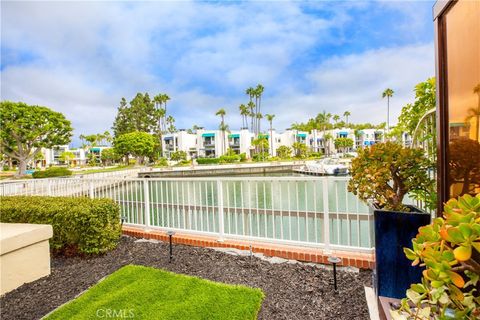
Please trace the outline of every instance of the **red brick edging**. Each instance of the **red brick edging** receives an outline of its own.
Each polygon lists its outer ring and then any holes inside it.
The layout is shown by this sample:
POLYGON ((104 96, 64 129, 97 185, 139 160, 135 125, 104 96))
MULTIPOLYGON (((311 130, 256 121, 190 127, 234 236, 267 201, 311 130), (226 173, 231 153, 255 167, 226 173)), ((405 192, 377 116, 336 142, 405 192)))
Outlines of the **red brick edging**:
MULTIPOLYGON (((176 233, 172 240, 174 243, 202 247, 211 247, 234 248, 242 250, 249 250, 251 244, 253 253, 262 253, 267 256, 272 256, 306 262, 311 262, 325 264, 330 264, 327 260, 329 255, 335 255, 341 259, 340 266, 348 266, 365 269, 373 269, 374 265, 374 254, 364 253, 359 253, 335 250, 328 255, 324 253, 322 249, 316 249, 274 244, 244 241, 227 239, 220 243, 216 238, 186 234, 176 233)), ((123 226, 123 234, 138 238, 152 239, 164 241, 168 241, 169 239, 165 232, 155 230, 145 231, 144 229, 127 226, 123 226)))

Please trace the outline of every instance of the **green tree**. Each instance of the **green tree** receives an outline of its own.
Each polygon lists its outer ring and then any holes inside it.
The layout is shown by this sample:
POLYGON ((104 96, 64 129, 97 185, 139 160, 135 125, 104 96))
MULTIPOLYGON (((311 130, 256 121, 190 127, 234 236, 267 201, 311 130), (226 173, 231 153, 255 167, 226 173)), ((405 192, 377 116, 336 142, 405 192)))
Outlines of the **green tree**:
POLYGON ((294 151, 295 157, 300 158, 304 158, 307 156, 308 150, 307 146, 304 143, 300 142, 297 142, 293 143, 292 147, 294 151))
POLYGON ((82 148, 87 149, 101 145, 105 145, 112 142, 113 138, 108 130, 103 133, 101 133, 86 135, 82 134, 78 137, 81 139, 82 143, 82 148))
POLYGON ((111 165, 120 160, 121 156, 118 155, 114 148, 105 148, 107 149, 103 149, 101 153, 101 160, 104 165, 111 165))
POLYGON ((256 104, 253 103, 253 98, 255 95, 255 89, 252 87, 248 87, 245 92, 249 97, 249 102, 247 105, 250 111, 251 123, 250 129, 253 131, 254 131, 254 119, 256 112, 255 107, 256 109, 256 104))
POLYGON ((283 145, 279 147, 278 147, 276 151, 276 155, 280 158, 283 159, 287 159, 291 157, 292 153, 292 148, 288 147, 288 146, 283 145))
POLYGON ((181 150, 171 153, 170 158, 173 161, 179 161, 186 160, 187 158, 187 153, 184 151, 181 150))
POLYGON ((329 156, 330 154, 330 143, 333 138, 332 134, 328 133, 327 133, 323 135, 324 139, 324 147, 326 155, 329 156))
POLYGON ((242 104, 239 107, 241 118, 242 116, 242 128, 248 128, 248 122, 247 118, 249 115, 250 114, 249 109, 246 105, 242 104))
POLYGON ((382 94, 382 98, 387 98, 387 134, 390 130, 389 119, 389 102, 391 97, 393 97, 394 92, 392 89, 388 88, 387 89, 386 88, 382 94))
POLYGON ((265 158, 269 155, 265 153, 267 152, 263 152, 263 150, 268 150, 269 146, 269 143, 267 137, 264 135, 259 135, 257 138, 252 141, 252 145, 255 147, 255 151, 258 156, 260 156, 261 159, 258 160, 265 160, 265 158))
POLYGON ((53 111, 46 107, 28 105, 22 102, 16 102, 4 101, 0 103, 0 152, 19 162, 19 175, 25 174, 27 163, 34 159, 37 154, 41 152, 41 148, 51 148, 56 145, 62 145, 67 144, 71 141, 72 131, 71 123, 61 113, 53 111))
POLYGON ((332 119, 333 119, 336 124, 337 124, 340 119, 340 116, 338 115, 333 115, 332 119))
POLYGON ((73 152, 67 151, 65 151, 61 153, 59 158, 60 158, 61 161, 68 165, 70 165, 70 162, 75 159, 75 156, 73 152))
POLYGON ((131 155, 137 158, 137 164, 142 164, 145 157, 150 155, 153 153, 155 145, 155 138, 150 134, 143 132, 136 131, 136 132, 127 133, 119 136, 114 139, 114 148, 117 153, 126 157, 128 164, 128 156, 131 155))
POLYGON ((351 114, 349 111, 345 111, 343 115, 345 117, 345 121, 348 128, 349 125, 349 123, 348 119, 351 114))
POLYGON ((415 100, 413 104, 408 104, 403 107, 400 115, 398 119, 398 124, 395 130, 403 131, 408 133, 413 136, 415 130, 420 120, 425 113, 430 110, 436 107, 436 91, 435 78, 430 78, 425 81, 417 84, 415 87, 415 100))
POLYGON ((221 117, 221 122, 219 128, 222 133, 222 143, 221 141, 222 149, 221 153, 222 155, 224 154, 226 150, 225 141, 225 131, 227 130, 227 126, 225 124, 225 117, 226 113, 225 109, 221 108, 214 114, 221 117))
POLYGON ((258 117, 258 114, 261 114, 261 104, 262 96, 264 91, 264 87, 260 84, 259 83, 255 89, 256 106, 257 106, 256 110, 257 116, 257 121, 256 134, 258 135, 261 131, 261 119, 264 117, 258 117))
POLYGON ((354 144, 354 141, 350 138, 341 137, 334 140, 335 148, 341 150, 344 154, 348 148, 352 148, 354 144))
POLYGON ((128 105, 124 98, 122 98, 118 110, 113 126, 114 136, 117 137, 123 134, 136 131, 143 132, 154 132, 158 131, 158 112, 155 107, 155 102, 151 100, 148 94, 137 93, 137 94, 128 105))
POLYGON ((266 114, 265 116, 268 122, 269 122, 270 128, 270 138, 272 142, 271 148, 271 152, 272 156, 274 155, 273 144, 273 125, 273 120, 275 117, 275 115, 273 114, 266 114))
POLYGON ((87 155, 87 159, 88 165, 93 166, 97 166, 99 163, 98 158, 96 154, 92 152, 89 152, 87 155))

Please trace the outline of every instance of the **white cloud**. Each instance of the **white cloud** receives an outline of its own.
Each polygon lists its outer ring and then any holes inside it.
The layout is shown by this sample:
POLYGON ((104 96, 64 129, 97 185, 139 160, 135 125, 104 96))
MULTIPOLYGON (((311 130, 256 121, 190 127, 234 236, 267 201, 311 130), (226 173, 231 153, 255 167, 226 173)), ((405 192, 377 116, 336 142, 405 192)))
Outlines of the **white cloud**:
POLYGON ((307 4, 296 2, 247 2, 222 4, 172 1, 166 2, 2 2, 2 47, 10 50, 3 57, 1 76, 1 99, 20 100, 28 103, 46 105, 65 113, 73 122, 77 134, 99 132, 111 127, 119 100, 123 96, 130 100, 138 91, 151 93, 166 92, 172 97, 170 108, 177 119, 177 127, 187 128, 195 124, 213 127, 219 125, 214 111, 224 106, 232 129, 239 127, 238 105, 247 100, 243 92, 246 87, 260 83, 265 86, 264 111, 276 114, 277 129, 288 127, 294 121, 303 121, 324 109, 341 113, 347 108, 352 111, 352 120, 380 122, 384 104, 378 96, 387 85, 397 91, 392 103, 397 112, 402 104, 412 98, 413 85, 433 74, 433 49, 431 44, 379 49, 358 54, 341 56, 315 61, 311 51, 329 44, 336 46, 345 42, 344 26, 355 22, 348 10, 352 8, 361 9, 367 7, 366 3, 351 2, 335 3, 308 3, 309 9, 329 13, 322 15, 311 14, 304 8, 307 4), (22 58, 11 56, 12 52, 28 53, 33 57, 20 63, 22 58), (293 66, 306 57, 311 68, 302 65, 306 73, 293 66))
POLYGON ((395 92, 394 96, 391 101, 390 123, 395 123, 402 106, 414 99, 414 85, 434 75, 434 54, 433 43, 428 44, 372 50, 359 54, 333 57, 325 61, 307 75, 308 82, 313 86, 310 92, 301 93, 290 91, 271 102, 277 114, 280 126, 286 126, 290 123, 292 118, 304 121, 323 110, 341 115, 348 109, 352 114, 351 120, 355 122, 367 122, 378 123, 386 121, 386 101, 382 100, 381 93, 387 88, 392 88, 395 92))

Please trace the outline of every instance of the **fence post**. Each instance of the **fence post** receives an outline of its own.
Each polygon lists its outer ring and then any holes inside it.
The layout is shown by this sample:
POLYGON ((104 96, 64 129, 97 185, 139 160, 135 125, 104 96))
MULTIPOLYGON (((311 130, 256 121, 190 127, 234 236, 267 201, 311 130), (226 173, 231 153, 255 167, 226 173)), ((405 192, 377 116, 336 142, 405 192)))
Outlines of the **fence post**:
POLYGON ((52 196, 52 187, 51 185, 52 183, 51 179, 48 179, 47 182, 47 194, 48 196, 52 196))
POLYGON ((146 231, 148 231, 151 224, 150 223, 150 203, 148 179, 144 179, 143 181, 144 205, 144 223, 146 227, 146 231))
POLYGON ((217 193, 218 209, 219 217, 218 221, 219 225, 219 237, 217 241, 222 242, 224 241, 224 211, 223 196, 223 192, 222 181, 218 179, 217 182, 217 193))
POLYGON ((89 183, 89 197, 92 199, 94 199, 94 185, 93 180, 90 180, 89 183))
POLYGON ((328 178, 324 178, 323 180, 322 178, 322 186, 324 217, 324 242, 325 250, 324 250, 326 254, 331 254, 330 247, 330 233, 329 206, 329 201, 328 182, 328 178))

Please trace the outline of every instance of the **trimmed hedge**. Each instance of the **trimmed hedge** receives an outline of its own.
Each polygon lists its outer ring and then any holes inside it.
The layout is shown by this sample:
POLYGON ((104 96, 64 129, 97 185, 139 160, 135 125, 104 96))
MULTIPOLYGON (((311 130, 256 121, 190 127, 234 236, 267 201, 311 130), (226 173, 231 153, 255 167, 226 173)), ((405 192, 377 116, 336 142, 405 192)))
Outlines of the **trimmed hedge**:
POLYGON ((46 178, 55 177, 68 176, 72 175, 72 171, 68 170, 67 168, 61 167, 52 167, 42 171, 35 171, 32 175, 33 179, 46 178))
POLYGON ((240 156, 238 155, 223 155, 219 157, 219 162, 222 163, 232 163, 239 162, 240 160, 240 156))
POLYGON ((218 158, 197 158, 196 160, 198 164, 218 164, 220 163, 220 159, 218 158))
POLYGON ((53 238, 49 240, 52 250, 58 252, 69 252, 73 250, 88 254, 99 254, 115 248, 121 235, 120 208, 112 199, 105 199, 76 198, 62 197, 19 196, 2 196, 0 200, 0 222, 13 223, 51 224, 53 228, 53 238))

